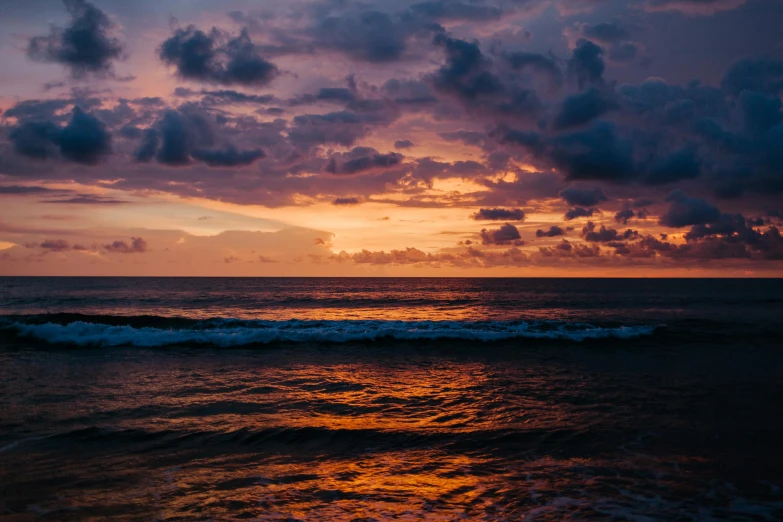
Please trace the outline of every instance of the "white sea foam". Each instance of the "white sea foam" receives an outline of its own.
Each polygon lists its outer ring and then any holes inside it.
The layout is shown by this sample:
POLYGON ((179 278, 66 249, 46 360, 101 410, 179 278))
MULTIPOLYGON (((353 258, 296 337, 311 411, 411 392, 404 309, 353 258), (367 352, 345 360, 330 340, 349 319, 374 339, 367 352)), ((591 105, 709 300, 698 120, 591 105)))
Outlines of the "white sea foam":
POLYGON ((82 346, 122 346, 155 347, 180 344, 206 344, 226 347, 281 342, 331 342, 336 343, 373 340, 387 338, 402 340, 430 340, 447 339, 485 341, 494 341, 514 339, 544 339, 580 341, 607 338, 628 339, 653 334, 655 326, 624 326, 607 328, 575 323, 493 322, 425 321, 418 322, 369 320, 365 321, 293 321, 243 321, 239 327, 236 321, 226 321, 222 324, 213 324, 208 328, 190 328, 166 329, 147 327, 118 326, 78 321, 63 325, 54 323, 34 324, 15 322, 4 326, 20 335, 54 343, 72 344, 82 346))

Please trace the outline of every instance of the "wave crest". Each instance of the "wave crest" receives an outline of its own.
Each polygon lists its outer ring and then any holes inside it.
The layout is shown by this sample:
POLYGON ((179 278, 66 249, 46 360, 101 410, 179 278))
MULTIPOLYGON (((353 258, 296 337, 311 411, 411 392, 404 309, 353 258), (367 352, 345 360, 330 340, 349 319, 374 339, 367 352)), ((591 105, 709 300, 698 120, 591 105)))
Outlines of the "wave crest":
POLYGON ((344 343, 384 339, 407 340, 462 340, 487 342, 520 339, 564 340, 578 342, 595 339, 629 339, 653 334, 656 326, 624 326, 602 327, 589 324, 549 321, 483 321, 477 322, 455 321, 407 321, 355 320, 309 321, 298 320, 278 321, 241 321, 229 319, 214 319, 207 321, 196 321, 189 325, 167 328, 121 324, 108 324, 78 320, 63 324, 55 322, 30 322, 11 320, 0 326, 0 330, 9 331, 19 336, 37 339, 48 343, 108 347, 121 346, 154 347, 189 344, 208 345, 227 347, 289 342, 294 343, 344 343))

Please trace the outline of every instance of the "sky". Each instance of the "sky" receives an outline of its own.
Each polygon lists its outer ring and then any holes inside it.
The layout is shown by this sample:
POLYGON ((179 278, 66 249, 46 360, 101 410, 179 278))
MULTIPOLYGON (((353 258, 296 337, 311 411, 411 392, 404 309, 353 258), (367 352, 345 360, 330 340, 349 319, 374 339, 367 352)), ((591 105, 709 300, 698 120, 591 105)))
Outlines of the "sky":
POLYGON ((775 277, 783 276, 783 38, 783 3, 779 0, 503 0, 189 0, 0 0, 0 275, 322 276, 775 277))

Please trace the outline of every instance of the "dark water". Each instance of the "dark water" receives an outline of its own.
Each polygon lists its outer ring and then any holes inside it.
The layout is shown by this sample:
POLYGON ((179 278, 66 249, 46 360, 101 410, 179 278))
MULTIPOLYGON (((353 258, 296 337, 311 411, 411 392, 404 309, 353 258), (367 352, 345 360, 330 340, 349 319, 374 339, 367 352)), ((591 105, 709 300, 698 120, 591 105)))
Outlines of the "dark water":
POLYGON ((4 520, 193 520, 739 520, 783 520, 783 280, 188 279, 0 278, 0 517, 4 520))

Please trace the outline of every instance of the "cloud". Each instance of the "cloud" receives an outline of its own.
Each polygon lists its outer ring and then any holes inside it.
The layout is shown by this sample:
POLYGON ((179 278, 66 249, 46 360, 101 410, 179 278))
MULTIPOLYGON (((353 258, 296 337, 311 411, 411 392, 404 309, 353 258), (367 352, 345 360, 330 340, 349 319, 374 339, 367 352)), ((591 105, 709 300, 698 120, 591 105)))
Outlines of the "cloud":
POLYGON ((660 219, 661 224, 669 227, 680 228, 690 225, 700 225, 709 223, 713 223, 719 220, 721 213, 717 208, 703 199, 690 197, 685 194, 680 190, 675 190, 668 195, 666 201, 671 203, 669 209, 660 219))
POLYGON ((39 186, 30 186, 8 185, 6 186, 0 186, 0 195, 33 195, 48 194, 68 191, 53 189, 39 186))
POLYGON ((55 143, 59 136, 60 128, 51 122, 41 122, 25 121, 11 129, 9 133, 9 139, 13 145, 17 153, 30 158, 39 159, 46 159, 56 155, 55 143))
POLYGON ((104 245, 104 249, 108 252, 113 253, 129 254, 136 253, 142 253, 147 252, 147 243, 142 237, 132 237, 130 244, 122 240, 115 241, 110 244, 104 245))
POLYGON ((349 206, 356 205, 360 203, 359 199, 355 197, 343 197, 339 198, 335 198, 332 203, 333 205, 340 206, 349 206))
POLYGON ((471 215, 471 219, 477 220, 496 221, 523 221, 525 218, 525 214, 521 209, 481 208, 478 212, 471 215))
POLYGON ((593 208, 587 209, 580 207, 576 207, 567 211, 564 216, 564 220, 568 221, 579 218, 586 217, 590 217, 599 212, 597 209, 593 208))
POLYGON ((447 20, 466 20, 473 21, 496 20, 501 18, 502 12, 500 8, 493 6, 482 5, 477 3, 465 3, 460 1, 448 0, 431 0, 411 5, 410 8, 413 13, 429 17, 434 19, 447 20))
POLYGON ((148 128, 143 131, 142 136, 142 140, 140 145, 134 154, 135 159, 140 162, 150 162, 154 157, 159 145, 159 142, 157 130, 153 128, 148 128))
POLYGON ((193 158, 203 162, 212 167, 223 167, 248 165, 265 156, 264 152, 260 149, 247 150, 243 151, 237 150, 233 145, 229 145, 224 148, 208 150, 207 149, 195 150, 191 153, 193 158))
POLYGON ((547 230, 538 229, 536 232, 536 238, 548 237, 552 238, 550 237, 564 236, 565 232, 560 226, 553 225, 547 230))
POLYGON ((81 194, 77 196, 61 199, 48 199, 44 201, 44 203, 67 204, 77 204, 100 205, 113 205, 130 203, 129 201, 103 196, 88 194, 81 194))
POLYGON ((721 87, 729 93, 736 96, 747 90, 769 94, 779 94, 783 89, 783 60, 764 57, 762 58, 752 58, 744 59, 732 64, 722 80, 721 87))
POLYGON ((615 182, 624 182, 631 179, 635 172, 632 142, 618 137, 615 125, 609 122, 598 122, 589 129, 559 136, 554 139, 551 151, 551 158, 555 165, 562 169, 569 180, 595 180, 615 182))
POLYGON ((701 161, 697 154, 695 147, 684 147, 659 160, 652 165, 645 179, 646 184, 651 185, 661 185, 673 183, 681 180, 698 178, 701 173, 701 161))
POLYGON ((598 205, 599 203, 607 200, 602 188, 596 187, 588 189, 583 189, 574 187, 570 187, 561 191, 559 195, 570 205, 588 207, 592 207, 598 205))
POLYGON ((234 145, 229 143, 219 148, 210 148, 216 139, 215 125, 208 115, 190 107, 185 107, 177 111, 166 109, 154 128, 146 130, 141 146, 136 150, 135 156, 138 161, 150 161, 154 156, 159 163, 172 166, 184 166, 190 164, 193 160, 200 161, 211 167, 235 167, 248 165, 264 157, 265 153, 260 149, 240 150, 234 145))
POLYGON ((396 150, 413 148, 416 145, 411 140, 399 140, 395 141, 394 146, 396 150))
POLYGON ((603 56, 604 52, 602 48, 591 41, 583 39, 579 39, 568 63, 569 72, 576 80, 581 88, 590 84, 602 84, 605 67, 603 56))
POLYGON ((630 219, 634 218, 636 215, 634 211, 630 209, 626 209, 619 211, 615 214, 614 218, 616 222, 624 224, 628 223, 630 219))
POLYGON ((323 114, 309 114, 294 116, 293 124, 288 131, 288 137, 294 145, 303 148, 309 148, 316 145, 335 144, 347 147, 351 146, 359 139, 370 133, 373 125, 384 125, 390 122, 389 116, 383 114, 361 113, 350 111, 340 111, 323 114))
POLYGON ((498 229, 482 229, 480 235, 483 245, 498 245, 513 244, 516 246, 520 246, 524 244, 517 228, 513 225, 506 223, 498 229))
POLYGON ((483 56, 478 43, 452 38, 442 34, 437 34, 433 43, 445 49, 446 59, 446 64, 437 71, 433 77, 433 82, 437 90, 454 95, 465 100, 474 100, 479 97, 497 95, 502 91, 503 86, 499 78, 491 72, 491 62, 483 56))
POLYGON ((380 63, 394 61, 401 58, 406 49, 406 41, 412 33, 413 28, 400 21, 393 19, 391 15, 380 11, 366 11, 359 13, 325 17, 309 30, 310 35, 313 39, 312 46, 316 49, 335 50, 343 53, 355 59, 375 63, 380 63))
POLYGON ((303 95, 289 100, 288 104, 294 106, 298 105, 311 104, 319 102, 325 102, 349 106, 359 101, 355 92, 351 89, 339 87, 327 87, 319 89, 316 95, 309 94, 303 95))
MULTIPOLYGON (((193 141, 200 137, 192 133, 192 129, 186 121, 186 116, 181 114, 177 111, 167 110, 163 115, 159 123, 162 137, 162 146, 157 150, 156 157, 158 162, 173 166, 184 165, 190 163, 190 152, 193 147, 193 141)), ((157 145, 157 138, 154 143, 157 145)))
POLYGON ((587 242, 600 242, 604 243, 634 239, 639 236, 638 232, 628 229, 625 232, 621 233, 614 229, 606 227, 602 225, 598 230, 594 222, 590 221, 586 225, 582 230, 582 235, 587 242))
POLYGON ((59 239, 54 240, 46 240, 40 244, 40 248, 52 251, 56 251, 58 252, 68 250, 71 248, 70 243, 65 240, 59 239))
POLYGON ((238 85, 258 87, 266 86, 280 74, 276 65, 266 60, 261 54, 260 48, 252 42, 247 30, 243 30, 239 36, 231 37, 214 27, 208 34, 191 25, 187 27, 176 29, 173 35, 162 43, 159 49, 159 57, 165 64, 175 67, 177 74, 184 79, 224 85, 238 85))
POLYGON ((34 60, 59 63, 69 68, 74 78, 80 78, 89 73, 106 76, 113 75, 113 62, 123 57, 123 44, 113 34, 114 24, 105 13, 90 3, 83 0, 63 0, 71 19, 70 24, 64 28, 52 27, 49 36, 35 36, 28 41, 27 55, 34 60))
POLYGON ((558 244, 551 247, 539 247, 539 254, 544 258, 598 258, 601 254, 600 248, 596 245, 592 245, 577 243, 572 243, 564 239, 558 244))
POLYGON ((485 268, 499 266, 521 266, 530 264, 528 256, 518 248, 513 247, 503 251, 489 250, 480 250, 470 247, 458 252, 448 252, 428 253, 416 248, 409 247, 403 250, 379 251, 370 251, 365 249, 356 253, 348 253, 343 251, 336 255, 330 256, 330 260, 337 263, 352 262, 358 264, 387 265, 424 265, 436 267, 445 266, 485 268))
POLYGON ((630 36, 630 32, 628 28, 618 21, 613 21, 594 24, 585 23, 580 26, 581 33, 586 38, 595 41, 607 44, 627 40, 630 36))
POLYGON ((104 123, 87 113, 77 106, 73 109, 71 120, 62 130, 57 139, 61 154, 66 158, 78 163, 91 165, 99 162, 111 152, 111 136, 104 123))
POLYGON ((674 10, 693 15, 710 15, 716 12, 735 9, 745 4, 747 0, 647 0, 645 4, 645 9, 649 11, 667 11, 674 10))
MULTIPOLYGON (((218 90, 202 90, 198 92, 206 97, 204 101, 209 105, 230 104, 252 104, 265 105, 278 102, 280 101, 274 96, 269 94, 259 95, 242 93, 237 91, 224 89, 218 90)), ((189 91, 177 89, 183 95, 189 91)))
POLYGON ((24 121, 10 130, 9 137, 16 151, 21 155, 36 159, 46 159, 54 157, 56 146, 64 158, 77 163, 93 165, 98 163, 111 153, 111 135, 104 123, 86 112, 81 107, 75 106, 71 113, 71 118, 65 127, 60 127, 52 122, 38 122, 24 121))
POLYGON ((516 70, 523 70, 528 69, 549 77, 550 81, 554 86, 559 87, 563 81, 563 74, 556 60, 551 56, 545 56, 541 54, 526 52, 515 52, 511 53, 507 53, 504 57, 507 62, 516 70))
POLYGON ((559 112, 555 118, 553 124, 555 129, 565 129, 587 124, 610 111, 617 108, 616 102, 602 90, 592 85, 590 88, 580 93, 568 97, 563 101, 559 112))
POLYGON ((382 154, 371 148, 367 147, 357 147, 346 153, 337 153, 332 155, 325 169, 328 172, 332 174, 342 174, 351 175, 379 169, 388 169, 400 165, 403 159, 403 155, 396 153, 392 153, 382 154))

